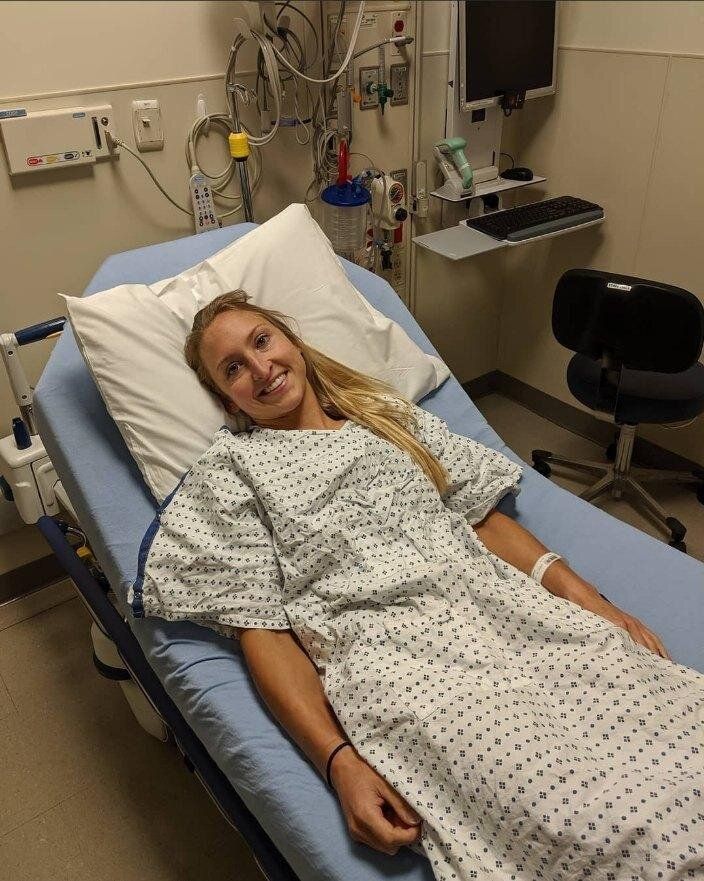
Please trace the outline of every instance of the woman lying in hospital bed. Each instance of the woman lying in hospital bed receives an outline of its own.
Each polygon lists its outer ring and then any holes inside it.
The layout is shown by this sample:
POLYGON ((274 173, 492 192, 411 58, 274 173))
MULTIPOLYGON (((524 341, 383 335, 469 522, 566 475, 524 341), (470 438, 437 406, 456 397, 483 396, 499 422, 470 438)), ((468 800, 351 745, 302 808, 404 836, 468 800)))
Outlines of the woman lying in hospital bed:
POLYGON ((143 543, 132 601, 134 614, 194 620, 239 637, 252 677, 271 711, 336 791, 352 837, 389 854, 408 844, 427 853, 437 879, 643 879, 704 877, 704 675, 671 662, 659 638, 636 619, 615 607, 521 526, 494 508, 504 494, 517 493, 521 467, 471 439, 451 434, 440 419, 397 398, 388 388, 325 357, 305 344, 279 315, 249 304, 240 292, 220 296, 198 313, 185 352, 190 365, 231 411, 249 416, 251 430, 236 434, 224 427, 163 507, 143 543))

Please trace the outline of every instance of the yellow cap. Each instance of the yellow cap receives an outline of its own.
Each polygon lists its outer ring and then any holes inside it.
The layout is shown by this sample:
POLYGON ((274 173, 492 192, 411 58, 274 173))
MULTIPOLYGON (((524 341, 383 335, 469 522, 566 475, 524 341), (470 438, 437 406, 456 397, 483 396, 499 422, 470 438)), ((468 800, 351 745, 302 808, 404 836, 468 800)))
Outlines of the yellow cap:
POLYGON ((238 132, 236 133, 231 133, 228 138, 230 154, 234 159, 246 159, 250 154, 247 132, 238 132))

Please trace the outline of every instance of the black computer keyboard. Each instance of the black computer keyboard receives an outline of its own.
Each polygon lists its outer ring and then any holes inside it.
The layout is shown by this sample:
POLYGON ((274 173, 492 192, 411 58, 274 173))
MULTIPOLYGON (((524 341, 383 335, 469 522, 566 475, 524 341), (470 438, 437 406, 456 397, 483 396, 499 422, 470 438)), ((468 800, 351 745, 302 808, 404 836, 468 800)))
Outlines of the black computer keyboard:
POLYGON ((495 212, 483 216, 467 220, 467 226, 476 229, 497 239, 512 242, 521 241, 583 224, 589 221, 603 218, 605 212, 601 206, 572 196, 564 196, 495 212))

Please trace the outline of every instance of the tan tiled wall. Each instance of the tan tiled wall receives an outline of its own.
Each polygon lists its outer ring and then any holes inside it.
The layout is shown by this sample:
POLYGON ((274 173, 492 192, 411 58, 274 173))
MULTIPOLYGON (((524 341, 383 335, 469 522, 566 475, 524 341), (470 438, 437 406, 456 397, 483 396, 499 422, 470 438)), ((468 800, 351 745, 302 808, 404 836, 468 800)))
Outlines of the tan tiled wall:
MULTIPOLYGON (((513 153, 517 161, 548 177, 546 184, 518 190, 516 198, 523 202, 554 195, 574 194, 604 204, 608 221, 598 227, 454 263, 419 248, 415 249, 415 313, 460 380, 465 382, 497 368, 577 407, 566 386, 565 371, 570 354, 553 339, 550 317, 555 282, 566 268, 582 266, 640 275, 683 286, 704 297, 704 271, 700 268, 704 249, 704 165, 700 160, 704 126, 699 110, 704 87, 704 2, 632 2, 581 0, 560 3, 557 95, 531 101, 504 123, 502 148, 513 153)), ((432 165, 432 142, 442 136, 445 107, 449 37, 449 2, 424 3, 418 153, 432 165)), ((658 444, 704 464, 704 419, 676 431, 650 426, 642 433, 658 444)), ((416 227, 418 234, 458 222, 446 205, 442 216, 438 200, 432 199, 429 219, 416 227)))
MULTIPOLYGON (((499 342, 498 369, 576 406, 565 384, 565 368, 571 354, 554 340, 550 327, 552 296, 557 279, 568 267, 583 266, 650 278, 683 287, 704 298, 704 225, 701 214, 704 203, 704 169, 700 160, 704 123, 696 110, 704 83, 704 59, 627 51, 561 48, 559 52, 559 91, 555 97, 536 102, 541 107, 517 118, 511 136, 522 162, 549 177, 540 195, 574 194, 603 204, 608 218, 602 226, 510 250, 506 257, 506 276, 499 342)), ((644 425, 642 435, 662 446, 704 464, 704 419, 677 430, 644 425)), ((529 201, 528 189, 520 196, 529 201)), ((530 200, 538 189, 531 187, 530 200)))

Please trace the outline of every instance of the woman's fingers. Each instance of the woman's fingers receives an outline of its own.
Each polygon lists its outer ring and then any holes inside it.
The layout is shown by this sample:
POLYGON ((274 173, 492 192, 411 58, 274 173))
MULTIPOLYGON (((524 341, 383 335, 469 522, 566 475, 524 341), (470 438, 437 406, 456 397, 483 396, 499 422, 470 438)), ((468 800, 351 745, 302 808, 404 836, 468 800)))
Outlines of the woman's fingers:
POLYGON ((376 849, 391 855, 396 854, 400 847, 410 844, 418 839, 420 830, 419 826, 397 826, 390 822, 384 815, 381 803, 372 810, 366 811, 363 815, 355 816, 353 834, 356 839, 376 849))
POLYGON ((659 637, 651 631, 638 619, 622 611, 612 604, 608 610, 600 610, 597 614, 625 629, 636 642, 664 658, 672 660, 659 637))
POLYGON ((629 616, 627 619, 627 628, 626 628, 635 641, 664 658, 671 660, 671 659, 660 639, 638 620, 629 616))
POLYGON ((401 822, 407 826, 417 826, 422 823, 422 819, 408 804, 398 792, 390 786, 387 786, 385 792, 382 794, 389 806, 401 822))
POLYGON ((357 818, 359 824, 370 839, 370 845, 390 854, 395 854, 401 846, 408 845, 420 839, 421 830, 421 819, 398 793, 383 778, 379 777, 375 803, 367 806, 363 816, 357 818))

